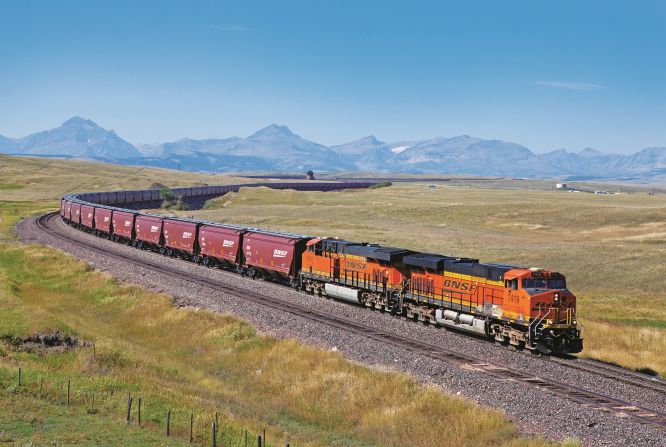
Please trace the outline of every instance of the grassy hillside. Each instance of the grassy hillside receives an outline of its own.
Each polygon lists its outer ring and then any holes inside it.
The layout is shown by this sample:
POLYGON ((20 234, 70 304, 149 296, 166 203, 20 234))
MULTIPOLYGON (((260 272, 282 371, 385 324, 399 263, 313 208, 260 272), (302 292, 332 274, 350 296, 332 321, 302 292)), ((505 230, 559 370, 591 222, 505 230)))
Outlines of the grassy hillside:
POLYGON ((567 276, 570 288, 579 297, 579 318, 584 327, 585 349, 583 355, 613 362, 633 368, 649 368, 666 376, 666 257, 666 195, 649 196, 645 191, 622 195, 601 195, 542 190, 502 190, 481 188, 478 183, 470 187, 459 185, 429 187, 425 184, 395 184, 391 187, 371 190, 337 192, 328 194, 262 189, 242 189, 240 193, 219 198, 209 203, 206 210, 187 213, 204 218, 317 235, 335 236, 452 255, 474 257, 490 262, 500 262, 530 267, 537 266, 559 271, 567 276))
POLYGON ((313 349, 288 340, 280 341, 257 334, 251 326, 231 317, 209 312, 174 308, 169 297, 126 286, 53 249, 37 246, 24 247, 12 241, 10 225, 22 216, 56 207, 59 194, 76 189, 127 187, 143 188, 156 181, 173 185, 188 184, 185 175, 155 170, 141 170, 84 163, 0 158, 0 184, 14 186, 0 190, 7 200, 0 202, 0 237, 6 241, 0 244, 0 410, 0 441, 19 444, 142 445, 178 445, 188 440, 189 415, 194 412, 195 444, 210 445, 210 424, 219 411, 222 446, 240 446, 243 429, 253 434, 266 429, 269 445, 290 445, 413 446, 441 445, 442 438, 458 445, 548 445, 542 440, 522 437, 502 414, 450 396, 433 387, 425 387, 403 375, 371 370, 345 361, 338 353, 313 349), (49 348, 29 343, 32 336, 58 333, 77 338, 76 346, 49 348), (137 428, 136 400, 129 425, 124 424, 128 393, 143 400, 143 428, 137 428), (172 438, 163 437, 166 413, 172 409, 172 438), (72 384, 71 403, 66 405, 66 381, 72 384), (23 368, 23 386, 17 387, 17 368, 23 368), (166 183, 164 175, 177 179, 166 183), (59 178, 66 171, 72 178, 59 178))
POLYGON ((75 192, 104 191, 126 189, 144 189, 157 182, 172 187, 203 185, 201 184, 217 185, 231 183, 240 183, 244 180, 225 175, 190 173, 163 169, 116 165, 83 161, 30 157, 19 157, 0 155, 0 200, 34 200, 59 200, 62 194, 75 192))

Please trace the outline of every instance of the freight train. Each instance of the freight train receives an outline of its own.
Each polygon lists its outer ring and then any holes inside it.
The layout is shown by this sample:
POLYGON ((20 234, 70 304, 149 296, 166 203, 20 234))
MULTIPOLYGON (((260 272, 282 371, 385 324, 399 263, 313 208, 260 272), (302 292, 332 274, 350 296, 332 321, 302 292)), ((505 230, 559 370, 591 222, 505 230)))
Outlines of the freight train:
POLYGON ((581 352, 583 346, 581 333, 576 320, 576 297, 568 288, 563 274, 538 268, 526 268, 500 264, 481 263, 476 259, 453 257, 367 243, 270 231, 242 226, 170 217, 92 203, 73 196, 66 196, 61 200, 60 215, 67 224, 96 235, 143 249, 233 271, 252 278, 284 283, 298 290, 400 315, 415 320, 478 335, 517 349, 525 349, 537 354, 565 354, 581 352))

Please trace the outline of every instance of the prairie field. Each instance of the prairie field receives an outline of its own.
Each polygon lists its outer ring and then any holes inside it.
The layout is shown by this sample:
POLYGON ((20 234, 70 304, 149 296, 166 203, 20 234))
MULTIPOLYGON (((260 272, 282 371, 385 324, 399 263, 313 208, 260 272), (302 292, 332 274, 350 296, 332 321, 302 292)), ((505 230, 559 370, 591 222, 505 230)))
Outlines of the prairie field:
MULTIPOLYGON (((219 412, 219 445, 242 446, 244 429, 254 436, 265 429, 269 446, 285 445, 418 446, 440 446, 443 439, 460 446, 526 446, 553 445, 543 439, 523 436, 501 412, 485 408, 420 383, 405 375, 371 369, 346 361, 339 353, 308 347, 291 340, 277 340, 257 333, 250 325, 233 317, 200 310, 175 308, 170 297, 125 285, 52 248, 17 244, 11 225, 23 217, 57 208, 61 193, 93 189, 144 188, 156 182, 175 186, 222 180, 222 176, 199 176, 165 171, 56 160, 0 157, 0 248, 0 442, 21 445, 55 444, 98 445, 179 445, 188 443, 189 417, 194 414, 194 444, 210 445, 210 424, 219 412), (58 349, 28 347, 27 339, 58 332, 78 339, 75 347, 58 349), (142 398, 142 428, 137 427, 136 400, 128 424, 124 424, 128 395, 142 398), (163 436, 167 410, 171 410, 172 437, 163 436), (71 404, 66 405, 65 391, 71 380, 71 404), (22 368, 22 386, 17 385, 18 367, 22 368)), ((279 202, 292 193, 272 198, 259 190, 258 201, 277 200, 276 207, 266 207, 267 217, 281 208, 279 202)), ((276 221, 285 227, 290 217, 285 215, 276 221)), ((327 196, 326 201, 348 197, 344 194, 327 196)), ((245 192, 224 198, 234 200, 247 196, 245 192)), ((311 197, 314 205, 324 197, 314 193, 311 197)), ((293 227, 310 225, 308 221, 297 220, 293 227)), ((247 203, 256 210, 262 207, 257 203, 247 203)), ((571 439, 563 444, 576 445, 571 439)))
POLYGON ((555 270, 567 275, 569 288, 578 296, 579 308, 578 317, 584 328, 585 346, 583 355, 637 369, 648 369, 666 376, 666 214, 666 194, 650 195, 636 188, 623 195, 600 195, 549 190, 543 182, 532 182, 539 190, 487 188, 487 182, 456 184, 399 183, 387 188, 326 193, 248 189, 210 201, 204 210, 179 213, 208 219, 320 236, 336 236, 344 239, 372 242, 443 254, 478 258, 483 261, 555 270))

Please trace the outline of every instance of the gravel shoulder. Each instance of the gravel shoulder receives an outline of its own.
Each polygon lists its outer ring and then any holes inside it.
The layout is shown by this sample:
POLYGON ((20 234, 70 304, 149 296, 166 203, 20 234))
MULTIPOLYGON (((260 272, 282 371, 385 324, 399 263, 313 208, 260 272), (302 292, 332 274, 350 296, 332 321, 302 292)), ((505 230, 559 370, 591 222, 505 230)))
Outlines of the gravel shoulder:
MULTIPOLYGON (((450 393, 462 396, 484 405, 501 409, 526 433, 538 434, 551 439, 578 438, 585 445, 633 445, 666 446, 666 432, 655 427, 641 424, 613 413, 604 413, 514 381, 500 380, 474 368, 463 368, 399 349, 389 344, 369 340, 361 336, 317 324, 305 318, 263 307, 200 285, 146 268, 139 268, 105 256, 100 252, 71 245, 40 230, 33 219, 26 219, 17 225, 17 231, 23 241, 50 245, 85 261, 98 270, 107 272, 122 281, 138 285, 173 296, 177 306, 189 306, 232 314, 251 323, 264 333, 279 338, 293 338, 321 348, 338 350, 348 359, 379 369, 409 373, 422 382, 435 384, 450 393)), ((248 293, 260 291, 288 302, 294 302, 359 322, 382 331, 410 336, 511 368, 519 368, 544 379, 550 379, 609 395, 632 404, 666 412, 664 398, 646 389, 569 368, 544 359, 495 347, 492 343, 432 326, 427 326, 366 309, 308 295, 267 282, 255 281, 216 269, 207 269, 185 261, 172 259, 118 244, 77 231, 54 219, 56 230, 84 241, 93 241, 107 249, 124 256, 177 266, 179 270, 247 289, 248 293)))

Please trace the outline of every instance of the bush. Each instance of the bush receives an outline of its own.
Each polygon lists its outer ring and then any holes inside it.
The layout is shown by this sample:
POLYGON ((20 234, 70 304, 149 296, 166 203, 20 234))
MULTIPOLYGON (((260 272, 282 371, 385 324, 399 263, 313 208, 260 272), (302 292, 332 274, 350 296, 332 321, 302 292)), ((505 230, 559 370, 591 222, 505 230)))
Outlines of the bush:
POLYGON ((384 181, 375 184, 370 187, 370 189, 375 189, 392 186, 392 182, 390 181, 384 181))
POLYGON ((174 193, 167 187, 163 187, 165 188, 160 189, 160 198, 166 201, 174 201, 176 198, 174 193))

